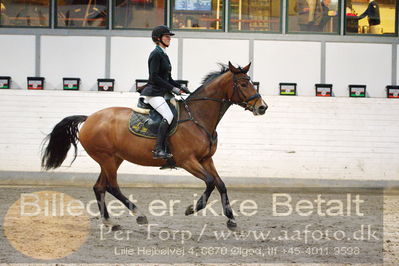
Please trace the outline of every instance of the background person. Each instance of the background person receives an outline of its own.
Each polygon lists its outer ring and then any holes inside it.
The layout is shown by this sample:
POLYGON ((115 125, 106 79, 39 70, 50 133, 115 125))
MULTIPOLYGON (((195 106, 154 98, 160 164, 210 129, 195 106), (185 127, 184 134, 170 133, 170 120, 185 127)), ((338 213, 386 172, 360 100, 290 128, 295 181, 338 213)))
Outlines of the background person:
POLYGON ((380 23, 381 23, 380 16, 379 6, 376 1, 372 0, 369 0, 369 4, 365 12, 358 17, 359 20, 365 18, 366 16, 368 17, 369 29, 369 33, 374 34, 380 34, 382 33, 380 23))
POLYGON ((329 30, 325 30, 325 27, 331 19, 333 17, 337 15, 337 12, 329 9, 329 8, 331 1, 332 0, 322 0, 321 3, 321 10, 320 8, 321 13, 321 17, 319 20, 318 31, 322 32, 327 31, 325 32, 330 32, 329 30))
POLYGON ((319 1, 320 0, 297 0, 296 5, 294 9, 297 13, 299 29, 301 31, 318 31, 319 25, 318 17, 319 18, 320 18, 321 10, 321 5, 319 1))

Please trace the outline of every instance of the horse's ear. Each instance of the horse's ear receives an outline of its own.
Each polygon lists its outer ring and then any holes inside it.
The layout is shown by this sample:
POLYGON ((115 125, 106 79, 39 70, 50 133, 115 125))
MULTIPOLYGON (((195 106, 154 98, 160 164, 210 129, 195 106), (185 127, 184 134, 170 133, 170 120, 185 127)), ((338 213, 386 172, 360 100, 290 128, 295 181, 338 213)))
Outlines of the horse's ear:
POLYGON ((229 60, 228 67, 229 65, 229 70, 233 73, 237 74, 237 73, 241 72, 241 71, 233 66, 229 60))
POLYGON ((249 64, 242 69, 242 72, 246 74, 249 70, 251 65, 251 61, 249 64))

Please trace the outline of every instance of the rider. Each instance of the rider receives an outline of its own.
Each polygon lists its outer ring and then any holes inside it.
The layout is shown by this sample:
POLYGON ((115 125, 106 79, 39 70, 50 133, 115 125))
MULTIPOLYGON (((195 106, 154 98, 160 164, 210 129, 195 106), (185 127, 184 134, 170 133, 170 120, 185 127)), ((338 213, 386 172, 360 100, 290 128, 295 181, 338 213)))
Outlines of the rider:
POLYGON ((149 74, 149 78, 148 85, 141 91, 141 96, 145 96, 144 102, 150 104, 163 118, 159 126, 155 148, 153 151, 153 157, 166 159, 173 157, 166 149, 165 141, 168 135, 169 129, 173 119, 173 114, 164 98, 165 94, 172 92, 178 95, 182 93, 190 93, 187 88, 183 87, 171 78, 171 64, 167 54, 166 53, 166 48, 170 46, 171 36, 176 35, 171 32, 167 26, 162 25, 154 28, 152 32, 152 39, 156 46, 154 50, 151 53, 148 60, 149 74))

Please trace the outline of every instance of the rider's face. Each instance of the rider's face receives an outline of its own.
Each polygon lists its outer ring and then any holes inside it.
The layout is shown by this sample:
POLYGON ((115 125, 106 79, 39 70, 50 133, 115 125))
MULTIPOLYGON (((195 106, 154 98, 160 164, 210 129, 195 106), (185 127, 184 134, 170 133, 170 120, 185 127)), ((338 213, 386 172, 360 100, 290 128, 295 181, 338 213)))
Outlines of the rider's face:
POLYGON ((169 35, 163 35, 161 41, 162 39, 162 41, 166 46, 167 48, 170 44, 171 40, 171 36, 169 35))

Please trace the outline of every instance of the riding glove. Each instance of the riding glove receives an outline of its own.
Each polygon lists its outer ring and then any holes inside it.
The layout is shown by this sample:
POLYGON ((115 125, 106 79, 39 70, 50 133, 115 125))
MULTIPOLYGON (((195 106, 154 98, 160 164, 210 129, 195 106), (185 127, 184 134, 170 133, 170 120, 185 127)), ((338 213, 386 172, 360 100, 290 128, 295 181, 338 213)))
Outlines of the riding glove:
POLYGON ((177 95, 181 95, 182 94, 182 90, 180 88, 174 87, 172 90, 172 92, 176 94, 177 95))
POLYGON ((187 94, 191 94, 191 93, 185 85, 182 85, 180 89, 181 90, 185 93, 187 94))

